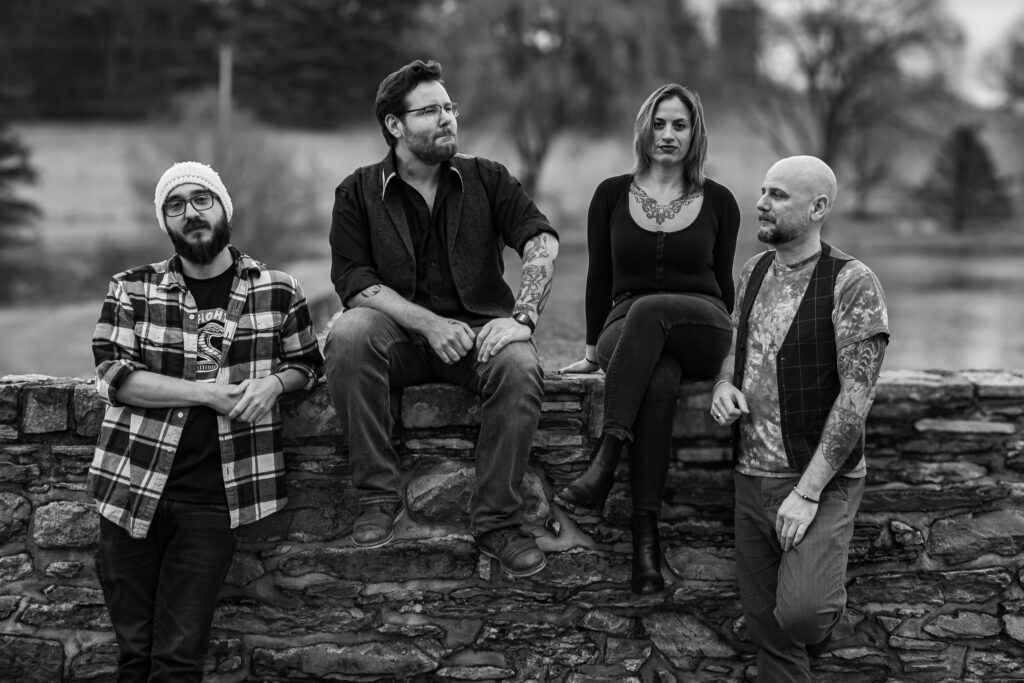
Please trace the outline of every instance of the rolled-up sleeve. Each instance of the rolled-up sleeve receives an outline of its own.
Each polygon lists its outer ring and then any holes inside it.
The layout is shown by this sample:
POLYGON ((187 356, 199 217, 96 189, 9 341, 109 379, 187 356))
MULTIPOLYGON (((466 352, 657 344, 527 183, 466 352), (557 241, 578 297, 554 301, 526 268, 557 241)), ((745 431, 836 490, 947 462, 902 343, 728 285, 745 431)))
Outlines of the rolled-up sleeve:
POLYGON ((546 216, 541 212, 516 178, 501 164, 490 160, 478 159, 481 178, 491 203, 491 212, 493 223, 501 231, 504 241, 522 256, 524 247, 530 239, 543 232, 549 233, 557 239, 559 234, 550 224, 546 216))
POLYGON ((276 370, 295 369, 307 375, 308 381, 304 388, 309 390, 315 387, 318 380, 324 373, 324 361, 315 332, 305 296, 299 282, 293 278, 294 295, 280 331, 280 346, 279 363, 276 370))
POLYGON ((353 174, 344 180, 336 190, 329 241, 332 255, 331 278, 343 306, 354 295, 373 285, 383 283, 374 265, 369 220, 365 207, 360 204, 357 175, 353 174))
POLYGON ((92 347, 96 369, 96 391, 105 403, 116 406, 121 404, 117 400, 117 391, 131 372, 147 367, 141 362, 134 327, 134 322, 130 301, 122 285, 116 280, 111 280, 97 324, 92 337, 92 347))

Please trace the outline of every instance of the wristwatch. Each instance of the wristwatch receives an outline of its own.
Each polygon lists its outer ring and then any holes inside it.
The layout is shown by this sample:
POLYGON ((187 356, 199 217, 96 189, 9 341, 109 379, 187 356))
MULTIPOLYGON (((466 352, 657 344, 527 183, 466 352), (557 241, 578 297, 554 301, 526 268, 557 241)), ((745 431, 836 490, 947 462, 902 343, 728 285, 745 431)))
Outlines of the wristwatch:
POLYGON ((513 314, 512 319, 521 324, 526 326, 530 329, 531 333, 535 332, 536 326, 533 320, 528 314, 524 312, 513 314))

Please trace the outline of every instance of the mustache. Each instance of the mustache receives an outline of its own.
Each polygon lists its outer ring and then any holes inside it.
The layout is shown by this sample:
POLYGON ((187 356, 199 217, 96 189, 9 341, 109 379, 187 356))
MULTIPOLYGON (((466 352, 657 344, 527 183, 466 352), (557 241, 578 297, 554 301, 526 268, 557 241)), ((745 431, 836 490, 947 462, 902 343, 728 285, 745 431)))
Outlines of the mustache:
POLYGON ((186 221, 183 227, 183 232, 186 233, 193 231, 197 229, 206 228, 208 229, 212 227, 209 222, 200 217, 189 217, 186 221))

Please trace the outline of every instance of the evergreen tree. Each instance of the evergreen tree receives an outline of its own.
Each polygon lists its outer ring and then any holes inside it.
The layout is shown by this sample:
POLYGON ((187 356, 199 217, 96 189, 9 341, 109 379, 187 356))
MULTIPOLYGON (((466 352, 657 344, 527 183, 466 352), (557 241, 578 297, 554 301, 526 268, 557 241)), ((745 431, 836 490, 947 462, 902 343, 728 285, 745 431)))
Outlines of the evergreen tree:
POLYGON ((15 243, 24 242, 35 233, 26 231, 32 220, 40 215, 40 211, 33 203, 18 197, 15 190, 17 185, 35 182, 36 172, 29 162, 29 151, 16 134, 5 122, 0 121, 0 249, 15 243))
POLYGON ((915 193, 925 212, 950 227, 953 231, 960 232, 972 224, 1005 220, 1013 216, 1013 208, 1003 179, 998 176, 990 155, 973 126, 962 124, 955 127, 935 158, 931 173, 915 193))

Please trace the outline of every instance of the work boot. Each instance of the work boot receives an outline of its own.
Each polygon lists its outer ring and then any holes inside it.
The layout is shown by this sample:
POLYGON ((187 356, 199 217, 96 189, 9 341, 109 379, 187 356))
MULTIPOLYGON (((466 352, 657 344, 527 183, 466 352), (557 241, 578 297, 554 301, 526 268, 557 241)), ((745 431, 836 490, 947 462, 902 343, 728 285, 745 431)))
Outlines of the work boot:
POLYGON ((400 502, 391 503, 375 503, 364 506, 359 516, 353 524, 352 541, 355 546, 361 548, 377 548, 388 544, 394 537, 394 528, 396 523, 405 513, 404 505, 400 502))
POLYGON ((574 512, 601 512, 614 481, 614 473, 625 441, 618 437, 603 433, 591 456, 591 460, 587 470, 556 494, 554 501, 574 512))
POLYGON ((506 527, 476 535, 475 540, 480 551, 484 556, 495 559, 499 562, 501 569, 513 577, 520 578, 532 575, 542 570, 546 565, 546 557, 538 547, 533 536, 517 527, 506 527))

